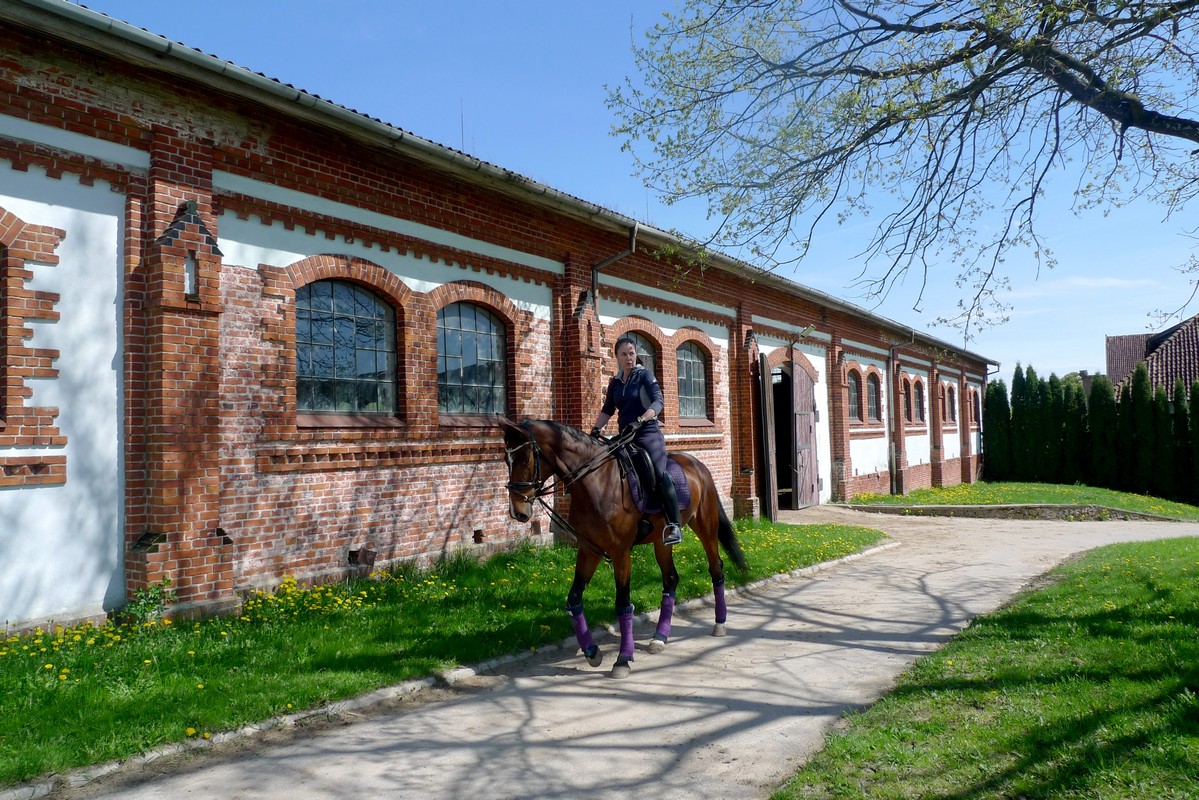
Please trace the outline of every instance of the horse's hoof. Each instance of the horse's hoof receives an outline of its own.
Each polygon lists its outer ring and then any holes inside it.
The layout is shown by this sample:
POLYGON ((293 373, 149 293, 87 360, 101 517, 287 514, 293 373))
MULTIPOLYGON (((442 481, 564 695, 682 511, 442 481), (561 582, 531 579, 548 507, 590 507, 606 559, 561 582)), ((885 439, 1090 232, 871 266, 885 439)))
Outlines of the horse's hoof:
POLYGON ((715 623, 711 635, 714 637, 724 637, 727 633, 726 628, 724 623, 715 623))
POLYGON ((611 671, 611 677, 617 679, 621 679, 629 677, 632 672, 628 663, 622 663, 618 661, 613 667, 611 671))
POLYGON ((655 638, 650 641, 647 646, 647 652, 650 654, 661 654, 666 648, 666 642, 655 638))
POLYGON ((603 652, 598 647, 595 647, 593 652, 584 654, 590 666, 595 667, 601 666, 604 658, 603 652))

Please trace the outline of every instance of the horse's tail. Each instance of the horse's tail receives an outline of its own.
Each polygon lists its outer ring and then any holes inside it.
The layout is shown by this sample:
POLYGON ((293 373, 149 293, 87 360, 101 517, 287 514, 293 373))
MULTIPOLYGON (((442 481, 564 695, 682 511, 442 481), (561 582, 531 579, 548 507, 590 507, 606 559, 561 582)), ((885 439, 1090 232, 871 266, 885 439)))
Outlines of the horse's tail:
POLYGON ((718 539, 721 545, 736 566, 740 569, 745 569, 746 562, 737 539, 734 527, 728 518, 722 505, 717 503, 719 519, 718 530, 718 539))

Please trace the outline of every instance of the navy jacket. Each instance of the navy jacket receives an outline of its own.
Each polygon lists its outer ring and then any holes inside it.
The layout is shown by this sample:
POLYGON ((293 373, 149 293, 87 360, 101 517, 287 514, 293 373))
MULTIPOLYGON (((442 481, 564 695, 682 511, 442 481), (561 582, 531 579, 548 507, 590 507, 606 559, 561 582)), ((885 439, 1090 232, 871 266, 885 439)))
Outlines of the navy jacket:
MULTIPOLYGON (((651 372, 642 365, 636 365, 627 380, 623 380, 619 372, 611 378, 607 388, 602 413, 612 416, 618 412, 617 421, 621 429, 635 422, 637 418, 652 408, 656 415, 660 415, 664 406, 663 394, 660 386, 651 372)), ((644 426, 657 428, 656 418, 644 426)))

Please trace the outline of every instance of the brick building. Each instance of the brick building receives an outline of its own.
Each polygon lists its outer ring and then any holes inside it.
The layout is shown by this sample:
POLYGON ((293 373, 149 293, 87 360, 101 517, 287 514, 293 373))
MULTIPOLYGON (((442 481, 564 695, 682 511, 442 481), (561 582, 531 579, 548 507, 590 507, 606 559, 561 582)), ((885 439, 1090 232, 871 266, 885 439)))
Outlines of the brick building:
POLYGON ((463 548, 483 551, 551 533, 543 516, 530 527, 508 520, 502 452, 490 415, 548 417, 587 428, 594 419, 617 335, 634 332, 653 363, 668 399, 665 429, 670 448, 694 453, 711 467, 729 511, 744 516, 875 492, 972 481, 978 470, 980 403, 989 360, 743 263, 717 256, 701 272, 660 256, 684 243, 661 231, 270 79, 60 0, 9 0, 0 6, 0 614, 10 626, 99 616, 142 587, 171 578, 183 609, 231 609, 242 591, 277 583, 285 574, 318 581, 406 559, 429 559, 463 548))

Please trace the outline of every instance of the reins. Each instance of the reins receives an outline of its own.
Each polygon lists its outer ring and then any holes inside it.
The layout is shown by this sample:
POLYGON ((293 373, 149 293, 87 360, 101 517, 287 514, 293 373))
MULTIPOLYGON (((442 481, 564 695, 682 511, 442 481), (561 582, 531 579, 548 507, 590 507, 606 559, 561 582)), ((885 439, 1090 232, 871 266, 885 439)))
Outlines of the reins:
POLYGON ((506 488, 510 491, 524 492, 532 489, 533 495, 530 499, 540 503, 547 512, 553 522, 573 535, 578 542, 587 546, 593 553, 607 559, 611 558, 602 549, 578 533, 544 498, 548 495, 552 495, 559 485, 565 488, 595 472, 605 464, 616 458, 616 451, 633 437, 623 432, 617 436, 603 441, 604 449, 580 465, 561 477, 551 473, 552 481, 547 484, 541 473, 542 452, 536 438, 526 425, 522 423, 521 428, 528 434, 529 440, 513 448, 505 448, 510 467, 513 455, 526 447, 532 447, 534 472, 532 481, 508 481, 506 488))

